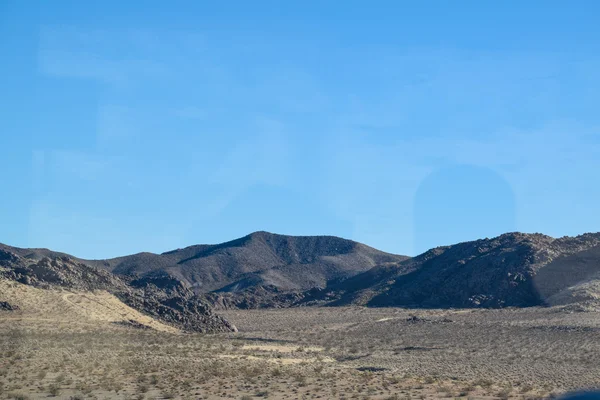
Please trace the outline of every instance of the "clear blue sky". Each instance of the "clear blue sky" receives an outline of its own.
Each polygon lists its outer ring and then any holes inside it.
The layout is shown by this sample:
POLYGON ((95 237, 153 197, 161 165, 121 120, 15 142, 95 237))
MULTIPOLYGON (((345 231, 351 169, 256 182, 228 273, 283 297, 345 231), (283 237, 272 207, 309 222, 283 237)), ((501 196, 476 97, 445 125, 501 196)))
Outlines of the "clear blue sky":
POLYGON ((160 252, 197 243, 217 243, 258 230, 289 234, 331 234, 354 239, 390 252, 413 255, 430 247, 517 230, 561 236, 600 230, 600 1, 248 1, 232 2, 126 1, 5 1, 0 2, 0 188, 0 242, 23 247, 47 247, 84 257, 109 257, 141 251, 160 252))

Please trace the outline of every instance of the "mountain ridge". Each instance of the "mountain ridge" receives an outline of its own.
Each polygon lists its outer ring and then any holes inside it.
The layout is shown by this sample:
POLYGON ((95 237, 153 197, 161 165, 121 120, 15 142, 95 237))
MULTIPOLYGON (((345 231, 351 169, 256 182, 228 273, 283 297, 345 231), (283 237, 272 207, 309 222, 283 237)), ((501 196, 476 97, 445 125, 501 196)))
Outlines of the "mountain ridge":
MULTIPOLYGON (((600 299, 600 233, 586 233, 576 236, 555 238, 539 233, 509 232, 493 238, 487 238, 436 247, 414 257, 401 256, 383 252, 358 242, 333 236, 290 236, 258 231, 237 239, 213 245, 193 245, 159 254, 146 252, 104 260, 76 260, 85 264, 114 274, 128 281, 170 287, 175 283, 206 299, 218 308, 237 308, 284 307, 307 305, 350 305, 420 307, 519 307, 592 303, 600 299)), ((16 249, 21 256, 35 259, 54 254, 48 249, 16 249)), ((0 250, 11 246, 0 245, 0 250)))
MULTIPOLYGON (((200 244, 173 250, 158 254, 145 252, 106 260, 82 260, 82 262, 104 269, 119 275, 133 275, 142 276, 158 269, 169 273, 200 294, 220 290, 227 286, 236 287, 235 283, 245 279, 279 287, 286 290, 306 290, 316 286, 325 286, 329 280, 348 277, 364 271, 378 264, 401 261, 408 257, 383 252, 358 242, 333 236, 295 236, 275 234, 263 231, 257 231, 243 237, 213 245, 200 244)), ((250 282, 246 280, 238 285, 247 286, 250 282)))
POLYGON ((600 233, 588 233, 573 237, 554 238, 541 234, 526 234, 518 232, 511 232, 499 236, 435 248, 391 267, 378 267, 354 277, 332 289, 345 293, 333 304, 358 303, 374 306, 394 305, 399 306, 440 307, 493 307, 554 305, 551 298, 560 292, 584 281, 600 279, 600 233), (577 256, 591 251, 593 255, 578 263, 568 262, 577 256), (570 280, 565 279, 565 274, 577 277, 570 280))

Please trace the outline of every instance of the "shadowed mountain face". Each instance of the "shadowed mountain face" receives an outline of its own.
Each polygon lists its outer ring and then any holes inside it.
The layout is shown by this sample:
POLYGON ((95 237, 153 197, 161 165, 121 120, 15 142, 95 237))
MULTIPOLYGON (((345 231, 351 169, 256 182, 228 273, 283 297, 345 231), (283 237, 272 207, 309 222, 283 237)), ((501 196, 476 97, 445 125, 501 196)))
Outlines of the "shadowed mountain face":
POLYGON ((578 302, 596 302, 600 297, 600 234, 587 234, 572 238, 568 237, 556 239, 540 234, 508 233, 492 239, 485 239, 432 249, 421 255, 394 265, 380 266, 330 287, 330 291, 338 295, 331 305, 352 304, 363 304, 373 306, 441 307, 519 307, 566 304, 578 302))
MULTIPOLYGON (((164 292, 186 293, 182 298, 208 301, 219 308, 289 307, 299 305, 358 305, 444 308, 449 307, 495 307, 582 304, 597 306, 600 302, 600 233, 555 239, 541 234, 508 233, 497 237, 435 248, 413 258, 385 253, 359 243, 331 236, 288 236, 257 232, 239 239, 216 245, 197 245, 160 254, 144 253, 107 260, 74 260, 83 266, 122 280, 133 288, 151 287, 164 292)), ((60 258, 66 255, 45 250, 0 247, 14 256, 36 261, 49 257, 60 258)))
POLYGON ((257 232, 235 240, 217 245, 197 245, 160 254, 143 253, 107 260, 83 261, 119 275, 136 276, 141 279, 157 271, 165 272, 199 293, 214 291, 235 292, 258 286, 271 286, 283 290, 305 290, 315 287, 325 287, 328 281, 347 278, 376 266, 399 262, 408 258, 382 252, 359 243, 331 236, 292 236, 278 235, 265 232, 257 232))

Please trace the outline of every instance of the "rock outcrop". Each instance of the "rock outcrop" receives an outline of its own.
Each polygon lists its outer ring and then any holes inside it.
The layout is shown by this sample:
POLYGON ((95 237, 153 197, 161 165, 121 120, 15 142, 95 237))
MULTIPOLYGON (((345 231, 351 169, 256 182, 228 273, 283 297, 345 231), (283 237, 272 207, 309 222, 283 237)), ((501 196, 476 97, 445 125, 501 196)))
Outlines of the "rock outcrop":
POLYGON ((520 307, 569 304, 575 302, 592 301, 600 297, 598 290, 600 279, 600 234, 587 234, 575 237, 554 238, 539 234, 508 233, 492 239, 485 239, 436 248, 414 258, 392 265, 377 267, 328 288, 340 297, 329 305, 358 304, 377 306, 430 307, 520 307))
POLYGON ((135 279, 131 277, 119 277, 109 272, 95 268, 62 255, 54 258, 44 257, 38 260, 26 258, 5 250, 0 250, 0 279, 6 279, 45 289, 63 288, 78 291, 93 291, 102 290, 110 292, 126 304, 162 322, 187 331, 202 332, 234 332, 236 328, 223 318, 214 313, 211 306, 207 302, 177 280, 169 278, 174 284, 161 287, 156 285, 157 281, 135 279))
POLYGON ((295 237, 259 232, 220 245, 198 245, 161 254, 143 253, 116 259, 88 261, 43 249, 18 249, 0 245, 0 268, 0 275, 26 284, 47 287, 57 286, 80 290, 107 290, 137 309, 171 324, 193 331, 227 331, 235 329, 213 313, 212 309, 247 308, 274 308, 319 305, 335 306, 353 304, 372 306, 395 306, 421 308, 483 308, 578 305, 586 309, 598 309, 600 305, 600 234, 586 234, 575 237, 554 238, 541 234, 508 233, 500 236, 435 248, 412 258, 385 253, 356 242, 329 236, 295 237))

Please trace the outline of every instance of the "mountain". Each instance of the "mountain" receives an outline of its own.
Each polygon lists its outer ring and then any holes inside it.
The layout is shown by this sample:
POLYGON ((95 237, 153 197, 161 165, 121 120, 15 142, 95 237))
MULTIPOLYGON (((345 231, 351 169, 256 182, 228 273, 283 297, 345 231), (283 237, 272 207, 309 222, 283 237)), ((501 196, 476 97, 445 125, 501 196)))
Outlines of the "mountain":
MULTIPOLYGON (((111 309, 114 313, 132 315, 144 315, 152 317, 146 327, 163 324, 187 331, 204 332, 222 332, 235 331, 235 327, 219 316, 213 313, 211 306, 177 281, 169 282, 168 277, 161 277, 157 273, 153 280, 140 281, 132 280, 128 281, 111 273, 83 263, 66 255, 45 250, 31 250, 17 249, 13 253, 8 246, 1 246, 0 251, 0 284, 9 288, 19 285, 25 286, 22 290, 13 290, 10 298, 0 299, 5 310, 14 305, 25 300, 18 297, 31 292, 27 287, 40 289, 36 293, 43 298, 45 292, 64 290, 71 293, 88 293, 93 297, 99 292, 106 292, 113 296, 111 309), (141 314, 135 314, 132 310, 138 310, 141 314), (153 320, 160 321, 157 325, 153 320)), ((2 298, 6 293, 0 293, 2 298)))
MULTIPOLYGON (((427 307, 431 308, 504 307, 519 307, 578 304, 593 307, 600 305, 600 233, 558 238, 538 234, 508 233, 500 236, 434 248, 413 258, 385 253, 357 242, 330 236, 288 236, 262 232, 256 232, 238 239, 215 245, 196 245, 159 254, 145 253, 105 260, 83 260, 45 249, 20 249, 0 245, 0 250, 22 259, 20 263, 48 264, 48 260, 66 264, 63 268, 74 268, 77 274, 88 274, 84 281, 110 291, 139 309, 148 303, 148 297, 159 302, 144 312, 152 314, 152 307, 176 303, 178 312, 209 313, 212 308, 254 308, 323 305, 335 306, 353 304, 373 306, 427 307), (201 304, 201 310, 193 310, 194 304, 201 304)), ((27 275, 44 282, 50 278, 32 269, 27 275)), ((77 287, 91 289, 81 282, 77 287)), ((70 285, 69 281, 69 277, 61 286, 70 285)))
MULTIPOLYGON (((329 305, 358 304, 375 306, 429 307, 433 308, 462 307, 520 307, 582 303, 598 303, 600 299, 600 233, 561 238, 557 239, 541 234, 508 233, 492 239, 485 239, 434 248, 418 256, 392 265, 378 266, 366 272, 329 286, 326 291, 329 305)), ((325 300, 324 292, 320 297, 325 300)))
MULTIPOLYGON (((375 266, 398 262, 409 258, 383 252, 360 243, 332 236, 290 236, 274 234, 266 232, 255 232, 239 239, 215 245, 197 245, 171 251, 161 254, 145 253, 105 260, 81 260, 86 263, 121 276, 134 276, 143 279, 159 271, 163 272, 178 280, 198 293, 205 293, 214 291, 227 292, 237 292, 259 287, 271 287, 287 291, 300 291, 318 287, 324 287, 331 281, 347 278, 370 269, 375 266)), ((44 254, 39 249, 36 253, 44 254)))

